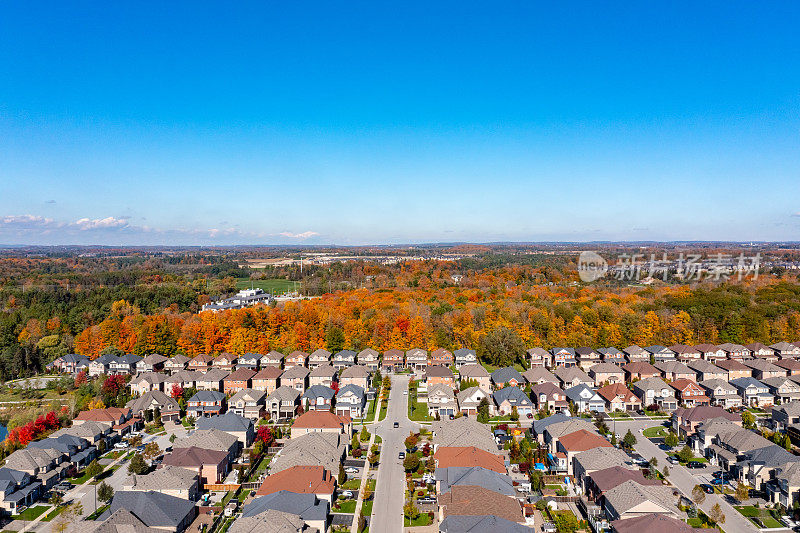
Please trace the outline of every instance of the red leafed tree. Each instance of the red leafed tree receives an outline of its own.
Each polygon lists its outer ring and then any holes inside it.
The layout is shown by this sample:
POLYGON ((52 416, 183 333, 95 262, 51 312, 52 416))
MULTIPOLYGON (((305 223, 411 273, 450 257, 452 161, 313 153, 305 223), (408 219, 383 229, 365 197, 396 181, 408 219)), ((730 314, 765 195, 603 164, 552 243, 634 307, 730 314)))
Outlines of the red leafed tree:
POLYGON ((79 387, 84 384, 86 384, 88 380, 87 376, 87 372, 85 370, 81 370, 76 376, 74 382, 75 387, 79 387))
POLYGON ((333 389, 334 393, 338 393, 339 389, 339 383, 336 381, 332 381, 331 386, 329 386, 333 389))
POLYGON ((176 383, 172 385, 171 392, 171 397, 176 400, 182 397, 184 392, 183 388, 178 384, 176 383))
POLYGON ((46 414, 45 421, 48 429, 57 429, 60 425, 60 421, 58 415, 53 411, 51 411, 46 414))
POLYGON ((122 375, 112 375, 107 377, 103 383, 101 391, 103 395, 112 398, 116 397, 124 387, 126 383, 126 378, 122 375))
POLYGON ((270 446, 274 441, 274 436, 270 427, 266 426, 260 426, 257 432, 256 441, 262 442, 266 446, 270 446))

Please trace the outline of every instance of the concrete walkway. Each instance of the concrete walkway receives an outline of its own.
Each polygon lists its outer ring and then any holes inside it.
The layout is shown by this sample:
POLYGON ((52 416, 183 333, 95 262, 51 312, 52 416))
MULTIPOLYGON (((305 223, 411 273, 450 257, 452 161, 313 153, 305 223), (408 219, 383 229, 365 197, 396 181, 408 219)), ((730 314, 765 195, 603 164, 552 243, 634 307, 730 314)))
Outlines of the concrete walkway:
MULTIPOLYGON (((351 533, 358 533, 358 518, 360 514, 363 503, 363 492, 368 482, 370 469, 369 461, 366 461, 365 464, 360 485, 356 504, 353 517, 353 521, 351 527, 351 533)), ((370 450, 375 441, 376 434, 372 431, 367 448, 367 456, 369 456, 370 450)))

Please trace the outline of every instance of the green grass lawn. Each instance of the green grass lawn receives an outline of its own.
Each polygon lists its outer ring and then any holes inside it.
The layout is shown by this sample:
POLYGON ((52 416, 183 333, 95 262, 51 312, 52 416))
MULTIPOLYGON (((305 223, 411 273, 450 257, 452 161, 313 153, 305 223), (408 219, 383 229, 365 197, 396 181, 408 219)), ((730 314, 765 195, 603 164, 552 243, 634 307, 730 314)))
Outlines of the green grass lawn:
POLYGON ((686 519, 686 523, 690 526, 694 528, 700 528, 704 525, 702 524, 704 523, 702 519, 698 517, 699 518, 690 518, 686 519))
POLYGON ((375 438, 374 443, 376 444, 380 444, 382 443, 382 439, 379 435, 375 435, 375 438))
POLYGON ((611 413, 607 413, 611 418, 622 419, 627 419, 632 418, 630 415, 625 412, 609 412, 611 413))
POLYGON ((379 417, 379 421, 383 421, 386 417, 388 413, 388 404, 386 408, 383 408, 382 406, 379 417))
POLYGON ((407 527, 425 526, 430 525, 431 519, 427 513, 420 513, 418 517, 413 520, 409 520, 408 517, 404 517, 404 526, 407 527))
POLYGON ((30 521, 34 520, 38 517, 50 507, 48 506, 42 505, 38 505, 33 507, 29 507, 15 517, 17 520, 30 521))
POLYGON ((758 508, 751 506, 734 506, 735 509, 741 514, 749 519, 759 528, 779 528, 784 526, 770 510, 758 508), (755 519, 756 519, 762 523, 760 525, 755 519))
POLYGON ((355 510, 356 504, 356 499, 348 500, 338 502, 339 504, 339 509, 334 511, 338 513, 353 514, 355 510))
MULTIPOLYGON (((109 505, 104 505, 99 507, 98 508, 98 509, 87 517, 87 520, 95 520, 101 515, 108 509, 109 505)), ((64 507, 66 506, 61 506, 64 507)))
POLYGON ((648 438, 656 438, 660 437, 662 438, 667 436, 667 430, 662 426, 658 426, 656 427, 648 428, 643 431, 643 435, 648 438))
POLYGON ((347 480, 342 486, 343 489, 350 490, 358 490, 360 487, 361 479, 359 478, 355 478, 353 479, 347 480))
POLYGON ((237 278, 236 285, 236 290, 255 288, 259 288, 267 292, 285 293, 300 289, 302 283, 283 279, 251 280, 247 278, 237 278))
POLYGON ((373 501, 371 498, 370 500, 364 501, 362 503, 362 513, 367 517, 371 516, 372 512, 373 505, 373 501))
POLYGON ((434 419, 428 415, 428 409, 427 404, 422 403, 414 401, 415 402, 410 402, 411 398, 409 396, 409 411, 408 416, 411 421, 431 421, 434 419))
POLYGON ((53 510, 44 517, 43 516, 42 521, 48 522, 54 519, 66 509, 68 507, 65 505, 59 505, 53 510))

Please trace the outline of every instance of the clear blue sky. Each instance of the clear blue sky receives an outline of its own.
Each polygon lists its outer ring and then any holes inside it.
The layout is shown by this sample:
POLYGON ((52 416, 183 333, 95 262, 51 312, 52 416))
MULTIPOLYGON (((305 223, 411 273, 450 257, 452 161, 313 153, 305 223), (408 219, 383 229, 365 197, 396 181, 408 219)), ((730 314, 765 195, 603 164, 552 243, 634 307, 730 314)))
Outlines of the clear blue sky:
POLYGON ((351 2, 159 3, 7 2, 0 7, 0 243, 70 244, 395 243, 460 241, 621 240, 800 240, 800 2, 703 2, 482 2, 351 2))

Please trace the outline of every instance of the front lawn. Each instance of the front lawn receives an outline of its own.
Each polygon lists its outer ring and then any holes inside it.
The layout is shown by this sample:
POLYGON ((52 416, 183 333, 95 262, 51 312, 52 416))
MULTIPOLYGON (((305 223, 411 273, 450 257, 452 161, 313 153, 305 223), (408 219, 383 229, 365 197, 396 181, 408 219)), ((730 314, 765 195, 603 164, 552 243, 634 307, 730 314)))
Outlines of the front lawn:
POLYGON ((647 438, 662 438, 666 437, 668 433, 663 426, 658 426, 656 427, 648 428, 643 431, 643 435, 647 438))
POLYGON ((32 521, 39 517, 43 512, 49 508, 48 506, 38 505, 39 506, 29 507, 14 517, 18 520, 28 521, 32 521))
POLYGON ((404 526, 408 527, 427 526, 431 524, 431 520, 430 516, 426 513, 420 513, 418 517, 410 521, 408 517, 404 517, 404 526))
POLYGON ((428 415, 428 409, 427 404, 423 404, 416 401, 409 401, 409 412, 408 416, 411 421, 433 421, 433 418, 428 415))
POLYGON ((334 510, 333 512, 339 513, 352 514, 354 513, 356 505, 356 499, 346 500, 337 502, 340 508, 334 510))
POLYGON ((342 489, 349 490, 358 490, 360 487, 361 479, 359 478, 353 478, 355 479, 350 479, 345 482, 342 486, 342 489))
POLYGON ((615 411, 613 412, 607 413, 611 418, 622 419, 628 419, 632 418, 628 413, 624 412, 619 412, 615 411))
POLYGON ((373 504, 373 500, 371 499, 362 502, 362 513, 367 517, 371 516, 372 512, 373 504))

